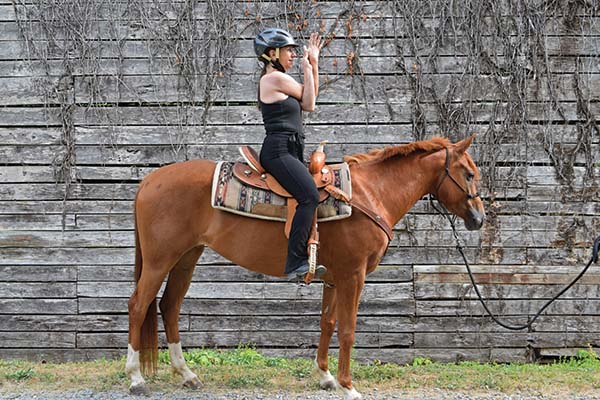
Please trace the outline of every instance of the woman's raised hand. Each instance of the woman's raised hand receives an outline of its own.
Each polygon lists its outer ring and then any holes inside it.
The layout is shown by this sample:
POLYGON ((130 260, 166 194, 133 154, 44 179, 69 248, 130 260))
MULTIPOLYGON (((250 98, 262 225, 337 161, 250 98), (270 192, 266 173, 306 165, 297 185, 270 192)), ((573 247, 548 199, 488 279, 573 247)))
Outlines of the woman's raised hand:
MULTIPOLYGON (((318 32, 315 32, 310 35, 308 49, 308 55, 310 63, 314 64, 318 62, 319 55, 322 48, 324 44, 324 40, 320 36, 318 32)), ((305 51, 306 53, 306 46, 305 51)))

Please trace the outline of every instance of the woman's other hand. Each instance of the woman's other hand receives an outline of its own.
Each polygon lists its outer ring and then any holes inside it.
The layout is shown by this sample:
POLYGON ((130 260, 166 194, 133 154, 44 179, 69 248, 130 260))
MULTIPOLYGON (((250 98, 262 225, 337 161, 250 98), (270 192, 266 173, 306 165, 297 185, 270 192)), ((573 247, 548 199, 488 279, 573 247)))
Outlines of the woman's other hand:
MULTIPOLYGON (((318 33, 314 31, 311 35, 309 39, 308 52, 308 58, 311 64, 315 64, 318 63, 319 54, 324 44, 324 42, 318 33)), ((306 46, 305 48, 305 55, 306 53, 306 46)))

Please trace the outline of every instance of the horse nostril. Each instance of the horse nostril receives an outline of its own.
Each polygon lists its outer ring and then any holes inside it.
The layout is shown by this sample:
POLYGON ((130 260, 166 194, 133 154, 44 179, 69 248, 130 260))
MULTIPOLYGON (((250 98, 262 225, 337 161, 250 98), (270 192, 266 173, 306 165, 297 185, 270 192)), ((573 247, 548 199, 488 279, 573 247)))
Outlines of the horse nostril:
POLYGON ((470 210, 469 208, 470 217, 471 217, 467 227, 469 230, 473 230, 480 229, 482 226, 485 220, 485 214, 481 213, 477 210, 476 210, 472 208, 470 210))

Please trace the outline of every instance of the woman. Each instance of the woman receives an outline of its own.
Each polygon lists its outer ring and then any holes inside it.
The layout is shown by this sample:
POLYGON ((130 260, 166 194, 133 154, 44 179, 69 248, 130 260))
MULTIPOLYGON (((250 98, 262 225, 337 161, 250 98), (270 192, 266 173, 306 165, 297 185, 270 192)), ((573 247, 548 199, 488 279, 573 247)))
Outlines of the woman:
MULTIPOLYGON (((319 197, 317 189, 312 177, 303 161, 302 111, 314 111, 318 88, 318 58, 323 42, 318 33, 311 34, 308 47, 304 46, 304 53, 301 59, 304 83, 300 84, 285 72, 293 66, 296 55, 296 44, 293 38, 287 31, 280 29, 266 29, 255 38, 254 47, 259 60, 264 64, 258 91, 258 101, 267 135, 263 142, 260 154, 260 162, 297 201, 298 205, 291 226, 285 272, 290 279, 302 278, 309 270, 307 250, 307 243, 319 197)), ((315 274, 316 278, 321 276, 327 271, 324 266, 318 265, 315 274)))

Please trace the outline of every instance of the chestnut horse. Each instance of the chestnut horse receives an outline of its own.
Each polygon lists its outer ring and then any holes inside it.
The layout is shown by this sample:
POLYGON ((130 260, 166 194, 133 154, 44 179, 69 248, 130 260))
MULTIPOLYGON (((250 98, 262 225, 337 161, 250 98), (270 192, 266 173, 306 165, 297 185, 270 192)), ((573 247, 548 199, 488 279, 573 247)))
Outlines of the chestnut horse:
MULTIPOLYGON (((136 288, 129 301, 129 340, 126 370, 131 380, 130 392, 135 393, 149 392, 141 373, 150 374, 156 370, 158 345, 156 295, 168 274, 167 284, 160 303, 172 365, 187 387, 198 388, 201 384, 197 376, 187 366, 182 355, 178 325, 180 309, 198 259, 206 246, 233 262, 250 270, 283 278, 287 244, 282 223, 245 217, 211 208, 211 186, 216 163, 208 160, 195 160, 165 166, 149 174, 141 183, 135 202, 136 253, 135 264, 136 288)), ((485 216, 482 201, 477 194, 478 169, 466 150, 474 140, 472 136, 454 144, 442 138, 383 148, 345 158, 351 169, 353 200, 376 213, 390 226, 394 226, 418 200, 428 193, 433 194, 453 213, 463 219, 468 230, 481 228, 485 216)), ((318 261, 328 267, 328 273, 324 277, 321 330, 316 362, 322 388, 342 388, 346 400, 362 398, 353 387, 350 372, 350 356, 354 340, 358 306, 366 275, 375 269, 387 249, 389 240, 384 230, 364 213, 355 209, 350 218, 320 224, 321 248, 318 261), (338 322, 339 362, 337 381, 328 371, 328 350, 336 322, 338 322)))

